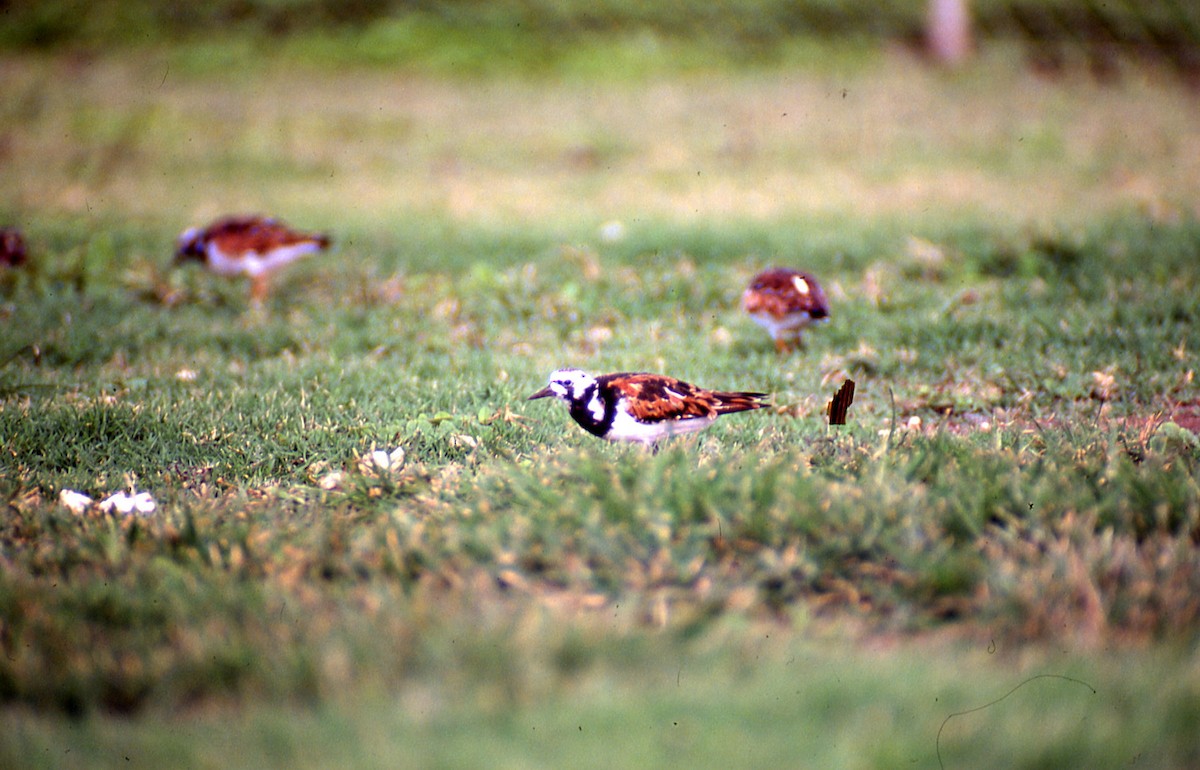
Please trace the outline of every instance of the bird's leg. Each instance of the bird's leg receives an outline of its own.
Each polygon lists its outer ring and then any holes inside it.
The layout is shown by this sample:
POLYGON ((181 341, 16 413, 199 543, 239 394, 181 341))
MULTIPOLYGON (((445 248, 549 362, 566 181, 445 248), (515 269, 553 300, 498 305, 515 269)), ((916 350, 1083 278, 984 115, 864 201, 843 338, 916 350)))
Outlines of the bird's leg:
POLYGON ((260 274, 251 276, 251 290, 250 295, 252 303, 257 306, 261 306, 264 302, 268 293, 269 287, 269 282, 266 274, 260 274))
POLYGON ((774 339, 777 354, 783 355, 791 351, 790 341, 786 338, 781 336, 774 339))

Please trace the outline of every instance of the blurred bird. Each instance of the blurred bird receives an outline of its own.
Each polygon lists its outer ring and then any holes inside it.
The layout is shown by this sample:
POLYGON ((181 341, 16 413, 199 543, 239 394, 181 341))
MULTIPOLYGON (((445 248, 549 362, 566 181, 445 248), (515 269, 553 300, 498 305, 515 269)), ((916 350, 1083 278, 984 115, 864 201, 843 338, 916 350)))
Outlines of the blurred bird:
POLYGON ((777 352, 786 353, 801 345, 801 330, 812 322, 828 319, 829 309, 824 293, 814 277, 810 273, 784 268, 773 268, 757 274, 742 296, 743 308, 755 322, 767 329, 775 343, 777 352))
POLYGON ((0 266, 7 267, 17 267, 25 263, 27 259, 26 247, 22 233, 17 228, 0 228, 0 266))
POLYGON ((203 229, 191 228, 180 235, 174 262, 178 264, 193 260, 201 262, 212 272, 222 275, 245 275, 250 278, 252 302, 260 305, 268 293, 270 274, 300 257, 327 249, 331 242, 327 235, 297 232, 278 219, 256 216, 232 216, 217 220, 203 229))
POLYGON ((726 392, 703 389, 669 376, 649 373, 621 373, 593 376, 577 369, 559 369, 552 374, 547 386, 530 396, 529 401, 553 396, 567 403, 570 416, 589 433, 605 440, 638 442, 650 448, 661 439, 702 430, 712 424, 719 415, 768 407, 767 394, 752 392, 726 392))

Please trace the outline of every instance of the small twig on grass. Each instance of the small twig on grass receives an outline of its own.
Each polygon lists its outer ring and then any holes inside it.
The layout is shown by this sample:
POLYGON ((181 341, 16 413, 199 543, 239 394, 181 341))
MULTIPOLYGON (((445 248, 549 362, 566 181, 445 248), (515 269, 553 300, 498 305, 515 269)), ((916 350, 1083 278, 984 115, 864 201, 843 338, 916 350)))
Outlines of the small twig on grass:
POLYGON ((1059 679, 1083 685, 1089 689, 1093 694, 1097 694, 1097 690, 1086 682, 1068 676, 1055 674, 1040 674, 1024 680, 1002 696, 990 702, 974 708, 950 714, 945 718, 939 728, 935 741, 935 746, 939 767, 945 769, 940 750, 940 740, 942 732, 949 721, 955 717, 971 714, 991 707, 1001 702, 1026 685, 1038 679, 1047 678, 1059 679))
POLYGON ((893 437, 895 430, 897 416, 897 412, 893 389, 889 385, 888 390, 891 409, 891 416, 888 434, 885 449, 885 453, 889 453, 891 449, 893 437))
POLYGON ((830 401, 827 409, 829 425, 845 425, 847 421, 848 411, 854 400, 855 386, 854 380, 846 379, 830 401))

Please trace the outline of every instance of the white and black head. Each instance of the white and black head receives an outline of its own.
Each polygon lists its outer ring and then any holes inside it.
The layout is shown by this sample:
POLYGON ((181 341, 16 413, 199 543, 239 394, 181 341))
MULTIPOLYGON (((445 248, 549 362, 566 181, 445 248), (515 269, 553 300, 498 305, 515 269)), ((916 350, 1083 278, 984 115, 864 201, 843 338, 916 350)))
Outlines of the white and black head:
POLYGON ((528 400, 533 400, 552 396, 572 404, 581 402, 588 398, 588 391, 596 385, 596 378, 579 369, 568 368, 558 370, 552 373, 547 386, 530 396, 528 400))
POLYGON ((179 236, 175 256, 175 263, 177 264, 192 260, 204 261, 206 256, 204 232, 198 228, 189 228, 179 236))

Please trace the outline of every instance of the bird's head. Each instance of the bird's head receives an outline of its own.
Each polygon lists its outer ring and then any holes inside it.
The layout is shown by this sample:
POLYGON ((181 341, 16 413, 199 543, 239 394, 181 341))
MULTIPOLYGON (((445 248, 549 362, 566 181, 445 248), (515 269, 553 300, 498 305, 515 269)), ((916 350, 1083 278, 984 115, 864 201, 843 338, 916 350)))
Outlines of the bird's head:
POLYGON ((552 396, 570 403, 581 401, 587 389, 596 384, 596 378, 578 369, 561 369, 552 373, 547 386, 530 396, 528 400, 533 400, 552 396))
POLYGON ((204 239, 201 230, 197 228, 188 228, 178 238, 174 261, 177 265, 192 260, 204 261, 205 257, 204 239))

